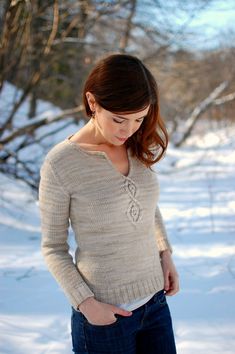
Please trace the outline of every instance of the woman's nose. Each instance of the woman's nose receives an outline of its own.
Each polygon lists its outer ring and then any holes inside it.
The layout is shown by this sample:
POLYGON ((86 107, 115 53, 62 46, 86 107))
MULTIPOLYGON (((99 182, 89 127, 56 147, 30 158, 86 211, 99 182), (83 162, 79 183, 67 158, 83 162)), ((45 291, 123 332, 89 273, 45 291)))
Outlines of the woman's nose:
POLYGON ((133 128, 129 127, 130 128, 127 127, 126 129, 122 129, 120 132, 121 136, 126 137, 130 137, 132 134, 133 128))

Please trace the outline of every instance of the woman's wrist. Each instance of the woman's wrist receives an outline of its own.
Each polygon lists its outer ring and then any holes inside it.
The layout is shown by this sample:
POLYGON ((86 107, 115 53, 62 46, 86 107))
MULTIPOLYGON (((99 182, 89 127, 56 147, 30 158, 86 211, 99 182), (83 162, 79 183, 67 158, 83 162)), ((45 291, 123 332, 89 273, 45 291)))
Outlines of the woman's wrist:
POLYGON ((81 310, 79 311, 83 313, 84 310, 87 311, 85 310, 87 306, 91 305, 94 301, 95 300, 94 296, 90 297, 89 297, 84 300, 80 305, 79 303, 78 309, 81 310))
POLYGON ((160 251, 160 258, 167 256, 171 256, 171 251, 169 249, 165 249, 167 250, 160 251))

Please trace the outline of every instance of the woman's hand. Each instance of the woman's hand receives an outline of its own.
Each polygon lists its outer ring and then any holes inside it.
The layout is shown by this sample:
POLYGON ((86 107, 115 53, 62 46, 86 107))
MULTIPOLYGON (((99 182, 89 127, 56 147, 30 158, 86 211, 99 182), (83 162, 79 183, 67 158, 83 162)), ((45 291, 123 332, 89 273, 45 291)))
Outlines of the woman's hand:
POLYGON ((161 263, 163 271, 164 277, 164 289, 166 290, 166 294, 165 295, 169 296, 176 294, 179 290, 179 277, 172 259, 171 256, 171 252, 168 250, 164 250, 166 251, 162 251, 160 255, 161 259, 161 263))
POLYGON ((97 301, 94 297, 90 297, 86 299, 79 305, 79 310, 81 311, 88 321, 90 323, 94 325, 108 325, 113 323, 117 321, 115 314, 119 314, 123 316, 128 316, 132 315, 132 311, 127 311, 118 307, 114 305, 104 303, 97 301))

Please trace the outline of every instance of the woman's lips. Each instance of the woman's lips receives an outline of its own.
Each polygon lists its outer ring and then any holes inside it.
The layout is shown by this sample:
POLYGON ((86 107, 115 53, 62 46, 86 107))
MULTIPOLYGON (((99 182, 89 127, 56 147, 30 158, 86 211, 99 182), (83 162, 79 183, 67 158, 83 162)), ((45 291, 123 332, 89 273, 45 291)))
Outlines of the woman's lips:
POLYGON ((121 138, 117 137, 117 139, 121 140, 119 141, 124 141, 128 139, 126 138, 121 138))

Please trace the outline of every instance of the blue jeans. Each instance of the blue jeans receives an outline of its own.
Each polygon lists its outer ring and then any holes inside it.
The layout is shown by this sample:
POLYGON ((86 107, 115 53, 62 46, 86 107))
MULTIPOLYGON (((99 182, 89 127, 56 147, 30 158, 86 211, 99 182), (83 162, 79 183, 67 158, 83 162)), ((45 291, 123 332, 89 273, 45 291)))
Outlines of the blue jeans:
POLYGON ((72 306, 71 325, 71 331, 73 352, 77 354, 142 354, 176 354, 176 348, 170 311, 167 302, 164 289, 155 294, 147 303, 132 311, 132 315, 127 317, 116 314, 117 319, 114 323, 106 325, 92 325, 81 312, 76 310, 72 306))

